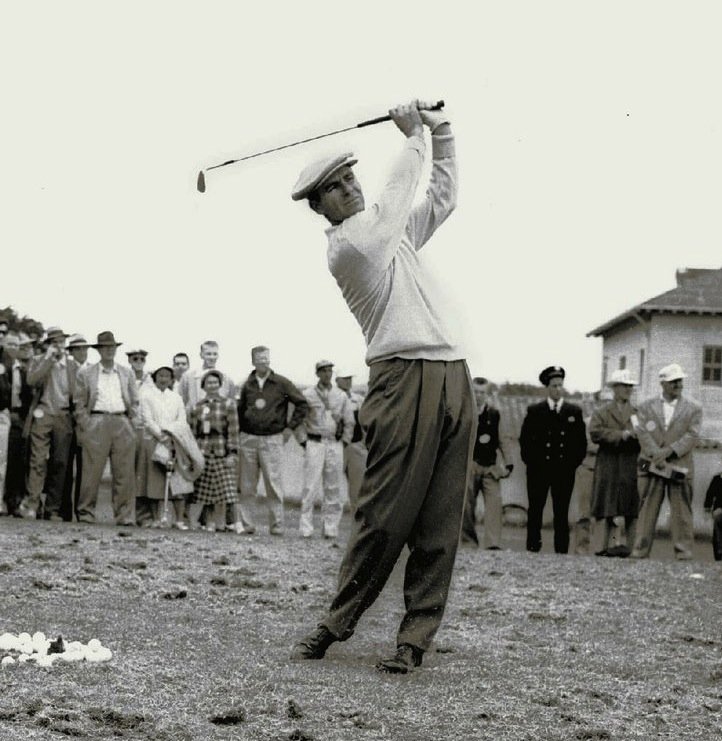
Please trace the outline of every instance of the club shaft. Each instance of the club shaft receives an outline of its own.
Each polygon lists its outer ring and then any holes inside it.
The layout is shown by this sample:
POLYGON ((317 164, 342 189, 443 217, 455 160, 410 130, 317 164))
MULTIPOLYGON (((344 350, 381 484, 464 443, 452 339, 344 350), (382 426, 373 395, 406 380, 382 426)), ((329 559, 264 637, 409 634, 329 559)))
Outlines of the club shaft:
MULTIPOLYGON (((222 163, 204 168, 206 171, 222 167, 268 154, 295 146, 331 136, 358 128, 365 127, 392 120, 390 115, 386 115, 381 117, 370 119, 354 125, 287 144, 269 149, 239 158, 229 160, 222 163)), ((444 105, 444 100, 439 100, 428 110, 440 110, 444 105)))

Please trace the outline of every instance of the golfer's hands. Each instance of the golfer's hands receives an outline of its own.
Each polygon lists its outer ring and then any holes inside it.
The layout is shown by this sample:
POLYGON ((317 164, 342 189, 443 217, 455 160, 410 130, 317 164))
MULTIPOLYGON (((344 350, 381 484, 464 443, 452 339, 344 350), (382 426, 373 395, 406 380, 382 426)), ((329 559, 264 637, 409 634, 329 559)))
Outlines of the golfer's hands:
POLYGON ((407 137, 418 136, 423 133, 423 123, 417 105, 417 101, 413 101, 409 103, 397 106, 389 110, 389 115, 401 132, 407 137))
POLYGON ((434 133, 439 126, 450 123, 447 114, 442 110, 430 110, 436 103, 422 100, 415 100, 423 124, 427 126, 432 134, 434 133))

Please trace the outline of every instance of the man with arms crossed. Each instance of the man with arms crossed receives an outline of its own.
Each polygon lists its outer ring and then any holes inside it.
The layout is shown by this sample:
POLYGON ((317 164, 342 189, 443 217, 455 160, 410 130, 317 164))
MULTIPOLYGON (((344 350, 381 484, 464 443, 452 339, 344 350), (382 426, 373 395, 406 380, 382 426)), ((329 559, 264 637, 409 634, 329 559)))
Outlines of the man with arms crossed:
POLYGON ((456 168, 453 136, 445 113, 420 110, 430 106, 415 101, 390 110, 391 118, 407 139, 378 201, 368 209, 351 166, 358 161, 349 153, 311 164, 301 174, 292 195, 294 200, 308 198, 310 207, 328 220, 328 264, 348 305, 363 330, 368 348, 366 360, 370 367, 368 392, 359 416, 366 433, 368 461, 351 532, 339 576, 338 590, 325 618, 293 648, 291 659, 321 659, 332 642, 349 639, 361 615, 377 598, 405 545, 409 547, 404 590, 406 611, 398 631, 396 655, 377 664, 378 670, 402 674, 419 666, 442 620, 458 543, 475 410, 467 365, 439 311, 432 277, 420 261, 417 253, 456 205, 456 168), (425 198, 416 208, 413 204, 426 152, 423 125, 432 132, 433 169, 425 198))

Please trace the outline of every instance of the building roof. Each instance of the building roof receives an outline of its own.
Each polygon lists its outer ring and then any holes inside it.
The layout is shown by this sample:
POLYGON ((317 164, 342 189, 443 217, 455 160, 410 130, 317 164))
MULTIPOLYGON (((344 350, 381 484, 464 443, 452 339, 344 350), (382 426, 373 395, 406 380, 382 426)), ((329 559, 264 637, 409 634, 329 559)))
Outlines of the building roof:
POLYGON ((618 326, 626 323, 630 320, 645 320, 655 313, 722 315, 722 269, 709 269, 687 268, 676 272, 677 286, 673 289, 658 295, 629 309, 587 333, 587 336, 606 336, 613 333, 618 326))

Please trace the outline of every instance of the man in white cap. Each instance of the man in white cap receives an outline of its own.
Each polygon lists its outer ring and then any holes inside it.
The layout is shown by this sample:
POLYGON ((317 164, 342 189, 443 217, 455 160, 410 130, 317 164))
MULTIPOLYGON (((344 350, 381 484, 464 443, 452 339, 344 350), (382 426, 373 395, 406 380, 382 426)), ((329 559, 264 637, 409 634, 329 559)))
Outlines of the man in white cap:
POLYGON ((641 503, 632 557, 645 558, 649 556, 653 541, 660 508, 666 492, 670 505, 670 527, 675 556, 680 560, 691 559, 694 534, 692 509, 693 451, 700 434, 702 422, 702 407, 696 402, 683 397, 683 379, 687 376, 679 364, 674 363, 661 368, 659 376, 662 392, 661 397, 652 398, 639 405, 637 434, 641 448, 642 474, 640 478, 640 491, 641 503))
POLYGON ((343 466, 343 449, 351 442, 354 425, 353 413, 347 395, 332 385, 333 363, 328 360, 319 360, 315 366, 318 383, 303 391, 308 407, 308 413, 304 419, 305 435, 301 443, 305 448, 304 473, 304 484, 301 499, 300 532, 305 539, 311 537, 314 531, 313 520, 314 504, 321 494, 322 537, 334 540, 338 535, 338 528, 343 513, 340 489, 340 482, 343 466))
POLYGON ((368 392, 359 416, 366 433, 368 460, 335 598, 320 625, 293 648, 292 659, 321 659, 332 642, 349 639, 362 615, 378 597, 405 545, 410 549, 405 575, 406 612, 398 632, 396 654, 378 663, 378 670, 403 674, 419 666, 443 618, 458 543, 475 409, 465 358, 443 313, 432 273, 419 259, 418 252, 456 206, 456 165, 453 136, 445 112, 422 110, 431 107, 417 101, 391 109, 389 116, 407 139, 378 200, 368 209, 351 166, 357 161, 350 153, 311 164, 301 175, 291 196, 296 200, 307 198, 311 208, 328 220, 328 264, 349 307, 364 332, 370 369, 368 392), (430 130, 433 156, 430 182, 422 202, 413 206, 426 155, 425 126, 430 130))
POLYGON ((290 380, 272 370, 270 366, 270 349, 265 346, 256 346, 251 349, 252 364, 254 368, 242 386, 238 403, 240 434, 239 488, 241 493, 241 500, 238 507, 240 514, 240 533, 254 534, 255 527, 249 505, 256 494, 260 472, 262 472, 269 516, 270 534, 280 536, 284 531, 284 499, 281 471, 283 447, 293 434, 301 433, 302 423, 307 413, 308 405, 304 396, 290 380), (289 420, 289 409, 292 404, 294 408, 289 420))
POLYGON ((358 418, 360 409, 364 398, 352 389, 353 375, 344 370, 336 370, 336 385, 348 397, 354 417, 354 430, 350 443, 345 446, 343 455, 344 465, 344 472, 347 478, 350 510, 353 515, 355 511, 366 464, 367 452, 363 438, 363 431, 358 418))
POLYGON ((25 517, 34 519, 41 502, 41 493, 45 492, 44 517, 52 521, 63 519, 60 512, 70 458, 73 434, 72 407, 78 369, 77 363, 65 354, 65 341, 68 336, 59 327, 49 327, 46 334, 47 349, 44 354, 33 359, 27 373, 27 383, 35 388, 35 395, 30 412, 32 419, 30 430, 30 461, 27 479, 27 496, 20 506, 20 513, 25 517))
POLYGON ((612 388, 613 399, 593 412, 589 424, 590 438, 598 447, 592 485, 591 513, 597 522, 597 536, 595 540, 595 554, 599 556, 629 557, 634 537, 633 528, 638 514, 639 500, 637 485, 637 462, 640 449, 635 428, 637 410, 630 400, 636 382, 628 369, 614 371, 607 385, 612 388))

